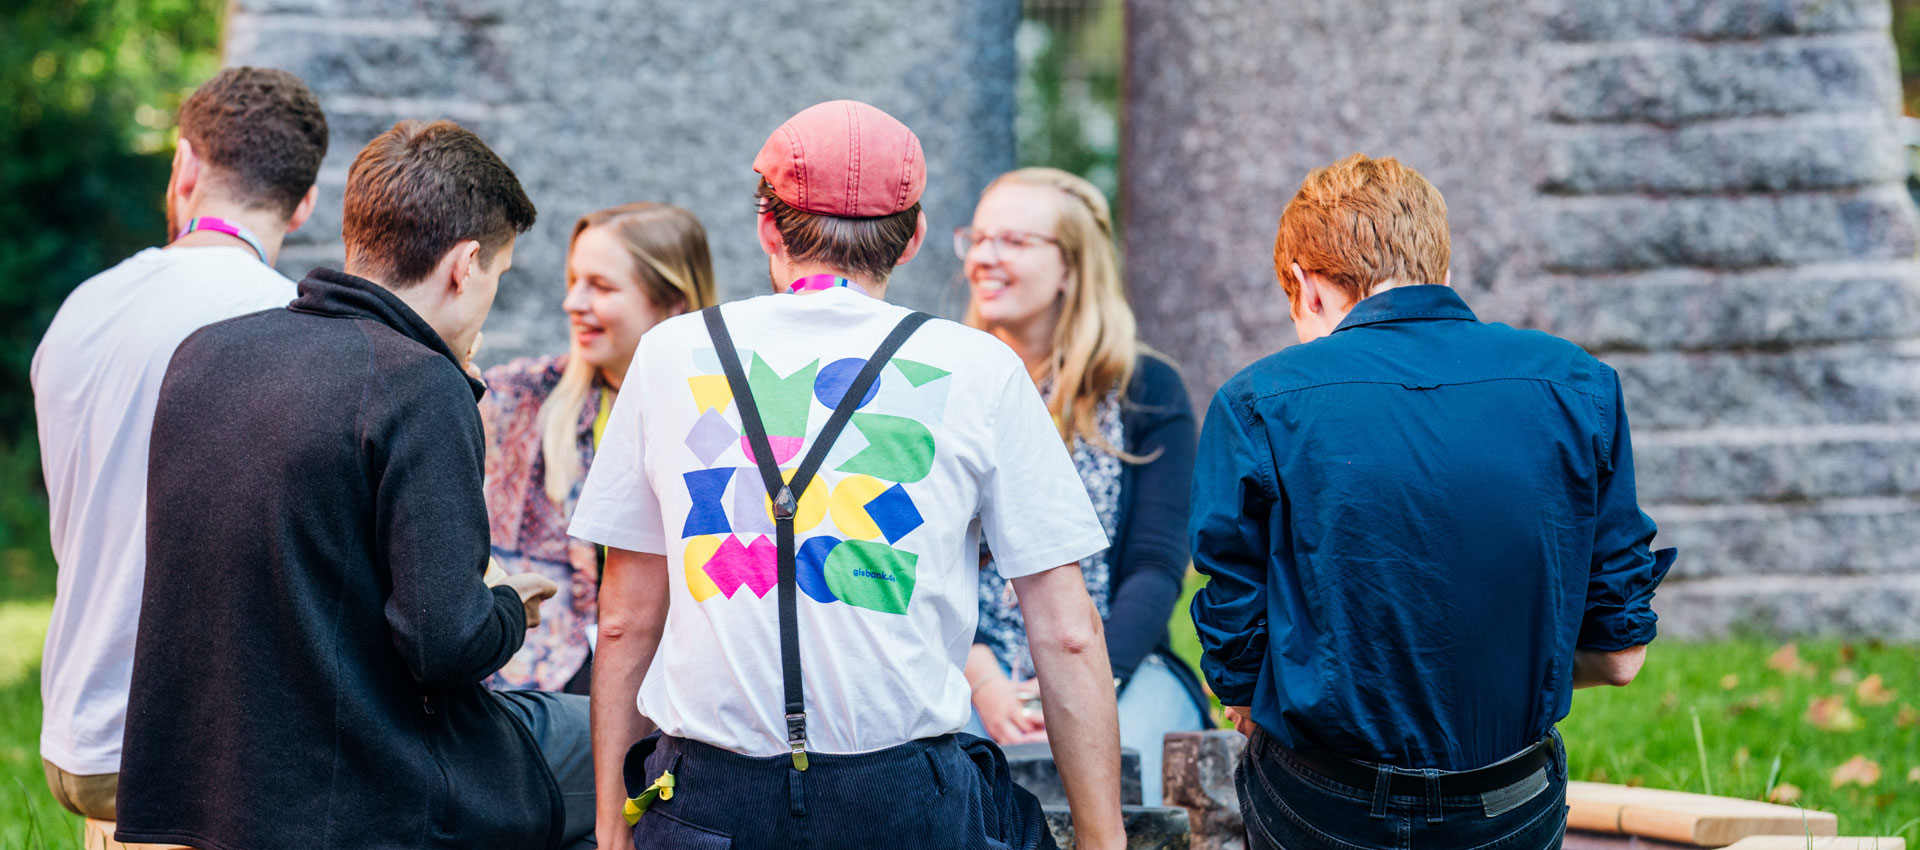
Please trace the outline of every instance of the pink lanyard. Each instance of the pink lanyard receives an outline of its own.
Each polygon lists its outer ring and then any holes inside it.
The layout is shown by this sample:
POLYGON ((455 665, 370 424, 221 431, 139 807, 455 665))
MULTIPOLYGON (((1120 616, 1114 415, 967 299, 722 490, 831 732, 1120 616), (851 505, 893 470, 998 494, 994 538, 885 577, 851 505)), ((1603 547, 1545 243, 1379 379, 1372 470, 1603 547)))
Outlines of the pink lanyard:
POLYGON ((230 235, 240 239, 256 252, 261 262, 270 265, 262 243, 251 231, 241 225, 215 217, 205 216, 191 219, 175 239, 183 238, 196 231, 209 231, 230 235))

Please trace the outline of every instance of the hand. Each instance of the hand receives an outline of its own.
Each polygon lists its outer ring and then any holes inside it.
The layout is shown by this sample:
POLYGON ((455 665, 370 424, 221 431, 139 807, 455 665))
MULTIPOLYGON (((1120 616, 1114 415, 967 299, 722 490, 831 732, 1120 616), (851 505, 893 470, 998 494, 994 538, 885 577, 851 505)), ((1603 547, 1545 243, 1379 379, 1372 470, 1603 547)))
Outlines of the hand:
POLYGON ((602 850, 633 850, 634 846, 632 839, 632 828, 622 821, 615 828, 601 827, 596 829, 597 846, 602 850))
POLYGON ((1257 726, 1251 718, 1251 708, 1247 706, 1223 706, 1223 716, 1232 724, 1234 729, 1244 735, 1250 736, 1257 726))
POLYGON ((1013 683, 1004 676, 993 673, 989 681, 980 684, 973 694, 973 704, 983 726, 994 741, 1001 744, 1025 743, 1045 740, 1044 719, 1036 713, 1027 711, 1025 704, 1015 693, 1013 683))
POLYGON ((541 620, 539 609, 540 604, 557 593, 558 585, 550 579, 536 573, 520 573, 506 576, 499 584, 513 589, 519 597, 524 607, 528 629, 538 626, 541 620))

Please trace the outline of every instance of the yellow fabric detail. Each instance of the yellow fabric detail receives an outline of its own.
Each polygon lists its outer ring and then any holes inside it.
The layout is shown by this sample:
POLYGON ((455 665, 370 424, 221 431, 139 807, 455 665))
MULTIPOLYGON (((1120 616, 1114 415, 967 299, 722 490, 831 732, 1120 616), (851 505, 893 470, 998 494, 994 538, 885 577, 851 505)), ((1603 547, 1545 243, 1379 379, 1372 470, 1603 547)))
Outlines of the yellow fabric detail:
POLYGON ((602 387, 600 394, 600 404, 592 426, 592 438, 593 446, 597 450, 607 425, 613 403, 613 394, 609 388, 602 387))
POLYGON ((668 800, 672 798, 676 781, 672 772, 666 772, 638 797, 627 799, 623 807, 623 816, 627 824, 631 826, 637 824, 638 820, 651 806, 657 800, 668 800))
POLYGON ((687 378, 695 401, 696 408, 702 411, 713 409, 724 412, 732 400, 732 392, 726 375, 701 375, 687 378))

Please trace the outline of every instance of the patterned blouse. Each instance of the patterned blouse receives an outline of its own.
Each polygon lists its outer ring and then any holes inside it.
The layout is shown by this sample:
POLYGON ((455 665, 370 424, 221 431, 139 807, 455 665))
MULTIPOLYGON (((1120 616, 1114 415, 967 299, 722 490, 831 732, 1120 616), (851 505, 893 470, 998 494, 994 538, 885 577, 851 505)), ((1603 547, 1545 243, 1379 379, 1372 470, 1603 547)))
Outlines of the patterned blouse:
MULTIPOLYGON (((975 639, 989 647, 1015 680, 1031 678, 1034 672, 1018 601, 1013 586, 996 571, 983 541, 980 577, 980 617, 975 639)), ((1093 445, 1075 435, 1071 456, 1109 540, 1116 538, 1123 466, 1119 456, 1093 445)), ((1111 549, 1106 549, 1079 562, 1087 588, 1102 619, 1108 618, 1111 595, 1111 549)), ((1096 408, 1096 423, 1102 435, 1111 446, 1125 446, 1118 392, 1109 394, 1096 408)))
MULTIPOLYGON (((488 391, 479 404, 486 436, 485 493, 491 528, 492 556, 507 574, 537 572, 556 582, 562 590, 553 601, 570 600, 571 604, 543 606, 541 624, 528 633, 524 646, 486 683, 491 687, 560 691, 582 667, 590 653, 585 628, 597 622, 597 590, 600 565, 598 547, 565 534, 581 486, 577 481, 563 506, 556 506, 546 495, 537 412, 558 382, 567 360, 565 355, 514 360, 485 372, 488 391)), ((577 422, 579 452, 583 469, 591 465, 593 452, 592 427, 600 405, 602 382, 598 375, 577 422)))

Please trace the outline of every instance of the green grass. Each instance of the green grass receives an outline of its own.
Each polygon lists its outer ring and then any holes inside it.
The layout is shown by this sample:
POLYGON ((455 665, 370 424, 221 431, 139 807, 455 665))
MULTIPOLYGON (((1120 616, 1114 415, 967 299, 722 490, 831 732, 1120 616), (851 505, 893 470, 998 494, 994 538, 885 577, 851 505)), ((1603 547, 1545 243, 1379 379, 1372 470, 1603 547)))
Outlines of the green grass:
MULTIPOLYGON (((1824 640, 1797 644, 1798 666, 1790 671, 1768 666, 1769 658, 1782 647, 1780 641, 1747 638, 1705 643, 1654 642, 1636 682, 1625 688, 1599 688, 1576 691, 1570 716, 1560 724, 1573 778, 1762 799, 1770 788, 1788 784, 1799 790, 1798 805, 1838 814, 1841 834, 1904 837, 1909 847, 1920 847, 1920 704, 1920 646, 1824 640), (1835 771, 1857 755, 1873 762, 1881 769, 1875 783, 1832 785, 1835 771), (1882 678, 1884 692, 1862 696, 1859 684, 1876 673, 1882 678), (1810 720, 1815 700, 1827 700, 1825 728, 1810 720)), ((1199 649, 1186 605, 1204 580, 1192 572, 1170 625, 1173 648, 1190 663, 1197 663, 1199 649)))
POLYGON ((0 602, 0 848, 70 848, 79 846, 81 820, 62 809, 53 799, 46 786, 38 750, 41 709, 39 687, 40 652, 52 607, 50 598, 0 602))

